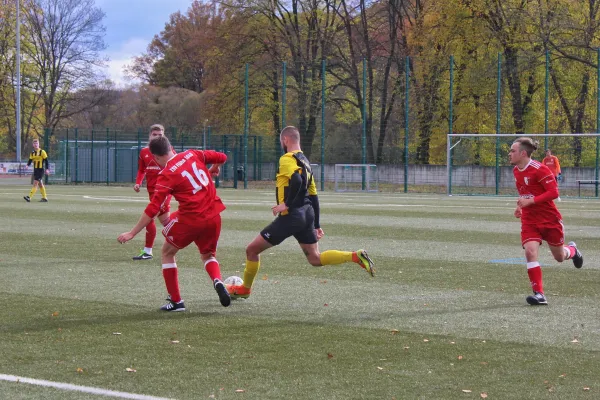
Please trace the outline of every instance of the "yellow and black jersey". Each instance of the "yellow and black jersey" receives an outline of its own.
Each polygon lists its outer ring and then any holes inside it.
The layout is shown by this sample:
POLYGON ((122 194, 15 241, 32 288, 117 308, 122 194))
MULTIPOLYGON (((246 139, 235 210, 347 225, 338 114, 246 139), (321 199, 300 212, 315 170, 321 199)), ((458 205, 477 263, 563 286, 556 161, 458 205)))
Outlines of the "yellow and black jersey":
POLYGON ((27 164, 28 166, 32 164, 33 163, 34 170, 35 169, 48 169, 48 159, 47 155, 45 151, 41 149, 36 150, 38 151, 35 150, 30 153, 29 159, 27 164))
MULTIPOLYGON (((301 207, 306 204, 310 204, 309 196, 317 196, 317 191, 309 161, 301 151, 293 151, 285 154, 280 158, 276 180, 276 196, 277 204, 286 203, 289 209, 301 207), (294 198, 290 200, 290 182, 295 173, 302 179, 300 190, 294 198)), ((288 212, 282 212, 281 215, 286 215, 288 212)))

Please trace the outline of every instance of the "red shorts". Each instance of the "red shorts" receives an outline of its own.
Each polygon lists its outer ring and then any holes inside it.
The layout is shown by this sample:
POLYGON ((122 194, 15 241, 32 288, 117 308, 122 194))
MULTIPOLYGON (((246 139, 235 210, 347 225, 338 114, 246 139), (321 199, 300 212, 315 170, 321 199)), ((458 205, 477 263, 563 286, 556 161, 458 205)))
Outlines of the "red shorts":
MULTIPOLYGON (((173 195, 168 195, 165 199, 163 203, 160 208, 158 215, 161 215, 170 212, 170 203, 172 196, 173 195)), ((151 202, 154 192, 149 192, 149 198, 151 202)))
POLYGON ((216 254, 217 246, 221 230, 221 217, 219 214, 210 220, 205 222, 201 225, 188 225, 178 222, 178 210, 171 215, 171 221, 163 228, 162 233, 167 241, 176 248, 181 249, 187 247, 190 243, 194 242, 198 248, 201 254, 216 254))
POLYGON ((550 224, 541 226, 528 224, 526 225, 522 225, 521 232, 521 240, 523 245, 528 242, 535 241, 542 243, 542 241, 546 241, 551 246, 564 246, 564 226, 561 222, 554 224, 550 224))

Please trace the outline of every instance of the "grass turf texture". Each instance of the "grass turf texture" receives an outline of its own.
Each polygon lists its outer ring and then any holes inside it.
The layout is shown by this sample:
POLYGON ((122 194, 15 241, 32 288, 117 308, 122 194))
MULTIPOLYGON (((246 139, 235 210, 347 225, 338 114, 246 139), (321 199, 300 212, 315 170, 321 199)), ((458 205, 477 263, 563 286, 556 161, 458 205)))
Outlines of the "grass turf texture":
MULTIPOLYGON (((143 232, 131 244, 119 245, 115 237, 135 224, 145 204, 145 197, 127 188, 49 186, 49 204, 23 202, 24 186, 0 186, 0 273, 3 281, 0 298, 6 305, 0 327, 0 373, 177 399, 249 399, 480 398, 483 392, 491 399, 592 399, 600 396, 600 324, 598 320, 600 289, 600 251, 596 244, 600 234, 600 203, 592 200, 565 200, 558 204, 565 221, 568 240, 575 240, 584 253, 586 264, 582 270, 575 270, 570 262, 554 263, 545 245, 540 252, 549 307, 528 307, 523 299, 530 291, 523 262, 492 263, 488 260, 522 258, 518 221, 512 217, 514 200, 506 198, 476 198, 412 195, 321 194, 322 221, 326 234, 320 249, 367 249, 378 266, 375 280, 354 264, 317 268, 310 267, 293 239, 265 253, 251 298, 222 308, 193 247, 181 252, 178 260, 182 293, 189 311, 173 315, 158 312, 165 294, 160 268, 160 235, 156 243, 154 261, 130 261, 143 245, 143 232)), ((245 245, 271 220, 272 191, 219 191, 229 209, 223 214, 223 229, 218 256, 224 276, 242 275, 245 245)), ((103 397, 0 381, 3 399, 94 399, 103 397)))

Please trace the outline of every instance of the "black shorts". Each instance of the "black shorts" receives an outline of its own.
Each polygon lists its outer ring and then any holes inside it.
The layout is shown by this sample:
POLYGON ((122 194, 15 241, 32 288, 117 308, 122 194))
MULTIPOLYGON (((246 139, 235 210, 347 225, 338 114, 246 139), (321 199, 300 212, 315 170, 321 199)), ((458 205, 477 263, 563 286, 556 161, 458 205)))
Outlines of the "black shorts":
POLYGON ((281 243, 290 236, 294 236, 299 244, 313 244, 317 242, 314 224, 314 211, 311 205, 305 205, 303 207, 291 210, 287 215, 279 216, 270 224, 260 232, 261 236, 269 243, 275 246, 281 243))
POLYGON ((33 176, 35 181, 40 181, 44 178, 45 170, 42 168, 34 168, 33 176))

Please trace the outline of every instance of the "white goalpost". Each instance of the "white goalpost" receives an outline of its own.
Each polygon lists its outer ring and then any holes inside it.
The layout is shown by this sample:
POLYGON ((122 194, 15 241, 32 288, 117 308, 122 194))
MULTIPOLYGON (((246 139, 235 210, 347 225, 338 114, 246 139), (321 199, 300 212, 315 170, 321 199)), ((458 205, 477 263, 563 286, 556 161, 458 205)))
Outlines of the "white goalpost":
POLYGON ((598 197, 600 173, 600 133, 564 134, 447 134, 447 159, 446 170, 448 195, 515 195, 513 169, 508 160, 508 152, 512 143, 519 137, 531 137, 539 142, 538 148, 531 157, 540 161, 545 157, 545 149, 551 149, 553 155, 557 156, 561 164, 563 180, 559 184, 559 190, 567 195, 590 197, 598 197))
POLYGON ((373 164, 335 164, 334 169, 335 192, 379 192, 378 181, 377 165, 373 164))

